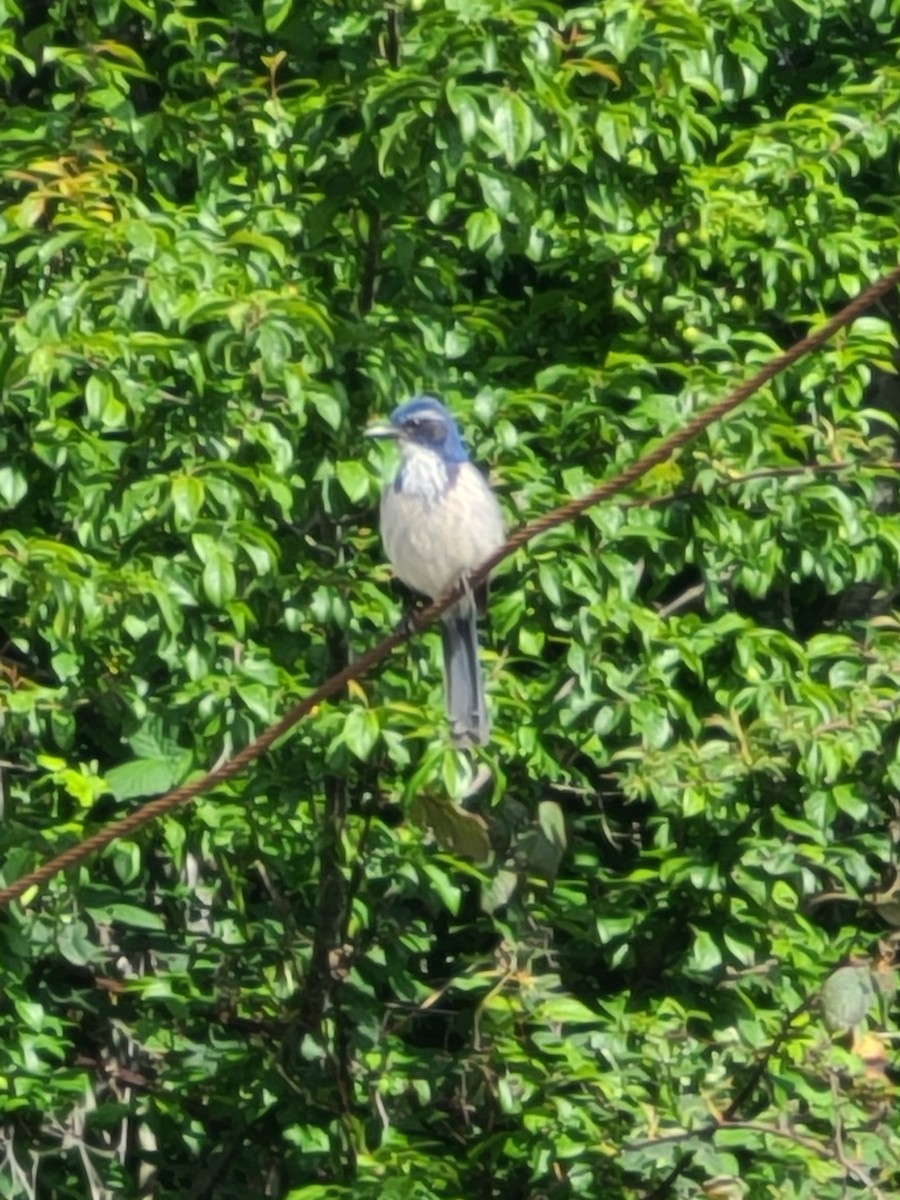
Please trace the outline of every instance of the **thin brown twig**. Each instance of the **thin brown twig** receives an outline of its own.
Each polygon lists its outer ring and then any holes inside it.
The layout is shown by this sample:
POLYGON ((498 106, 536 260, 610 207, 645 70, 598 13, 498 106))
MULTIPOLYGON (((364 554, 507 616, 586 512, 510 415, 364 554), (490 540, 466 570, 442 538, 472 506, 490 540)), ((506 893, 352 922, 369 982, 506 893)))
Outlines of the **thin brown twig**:
MULTIPOLYGON (((888 1200, 888 1196, 876 1183, 869 1172, 830 1146, 788 1128, 759 1122, 722 1119, 693 1130, 681 1130, 624 1144, 622 1149, 631 1152, 657 1147, 666 1143, 671 1144, 695 1140, 702 1141, 713 1139, 719 1132, 736 1130, 750 1132, 786 1140, 840 1166, 845 1173, 864 1185, 871 1193, 873 1200, 888 1200)), ((689 1164, 693 1156, 685 1154, 663 1183, 669 1187, 689 1164)), ((642 1200, 648 1200, 662 1194, 658 1187, 651 1192, 645 1194, 642 1200)))
POLYGON ((473 571, 470 576, 418 612, 401 631, 395 631, 320 685, 232 758, 199 779, 180 786, 111 824, 0 890, 0 908, 7 905, 120 838, 127 837, 154 820, 239 774, 318 705, 336 695, 352 680, 360 679, 402 644, 434 622, 467 589, 481 584, 499 563, 543 533, 578 516, 590 508, 627 490, 632 484, 675 454, 712 424, 730 414, 750 396, 804 356, 824 344, 900 283, 900 266, 896 266, 823 324, 765 365, 759 372, 702 412, 615 477, 513 532, 505 543, 473 571))
MULTIPOLYGON (((847 1159, 843 1152, 840 1129, 836 1132, 836 1149, 788 1129, 756 1122, 736 1119, 738 1112, 754 1092, 772 1057, 787 1039, 797 1018, 810 1008, 816 996, 810 996, 788 1014, 776 1036, 756 1063, 746 1079, 719 1118, 713 1123, 693 1131, 681 1130, 654 1138, 626 1144, 622 1149, 637 1150, 663 1142, 680 1142, 692 1139, 710 1139, 724 1129, 742 1129, 784 1138, 825 1158, 838 1163, 846 1173, 870 1189, 874 1200, 888 1200, 886 1195, 863 1168, 847 1159)), ((684 1155, 665 1181, 667 1188, 688 1168, 693 1155, 684 1155)), ((657 1189, 641 1198, 647 1200, 662 1194, 657 1189)))
POLYGON ((869 1172, 859 1165, 847 1159, 842 1153, 816 1140, 797 1133, 790 1129, 752 1121, 732 1121, 723 1124, 720 1128, 742 1130, 791 1141, 795 1144, 841 1166, 847 1175, 851 1176, 869 1190, 874 1200, 888 1200, 888 1196, 876 1183, 869 1172))
POLYGON ((733 1120, 737 1115, 742 1107, 755 1091, 773 1056, 781 1047, 790 1035, 796 1019, 809 1009, 816 998, 811 995, 793 1009, 784 1020, 778 1033, 760 1057, 726 1108, 721 1119, 727 1122, 733 1120))
POLYGON ((681 1155, 669 1172, 651 1191, 643 1194, 640 1200, 663 1200, 670 1192, 673 1184, 679 1179, 692 1163, 694 1158, 694 1152, 692 1151, 681 1155))

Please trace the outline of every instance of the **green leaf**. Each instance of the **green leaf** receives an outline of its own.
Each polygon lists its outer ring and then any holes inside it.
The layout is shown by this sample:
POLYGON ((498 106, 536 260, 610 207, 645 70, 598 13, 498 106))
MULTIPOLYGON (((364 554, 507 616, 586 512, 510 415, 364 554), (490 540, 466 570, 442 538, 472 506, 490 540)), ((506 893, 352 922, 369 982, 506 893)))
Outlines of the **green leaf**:
POLYGON ((24 498, 28 490, 28 483, 23 473, 16 469, 8 466, 0 466, 0 497, 8 508, 14 507, 24 498))
POLYGON ((478 250, 493 238, 499 235, 501 228, 500 221, 495 212, 488 209, 474 212, 469 216, 466 222, 466 229, 467 243, 470 250, 478 250))
POLYGON ((542 1022, 549 1022, 562 1025, 597 1025, 599 1018, 599 1014, 577 999, 567 996, 559 996, 544 1000, 533 1013, 533 1019, 542 1022))
POLYGON ((492 914, 507 905, 514 894, 519 883, 519 878, 516 872, 504 869, 499 869, 487 885, 483 886, 481 896, 481 907, 486 914, 492 914))
POLYGON ((369 709, 357 705, 348 712, 339 737, 339 742, 344 745, 358 758, 364 761, 369 758, 379 738, 380 730, 377 715, 369 709))
POLYGON ((462 889, 452 881, 450 875, 435 864, 425 863, 423 868, 424 872, 436 895, 451 914, 456 915, 459 911, 462 895, 462 889))
POLYGON ((865 1019, 874 999, 874 992, 871 969, 867 966, 845 966, 832 973, 822 987, 820 996, 824 1020, 827 1028, 833 1032, 842 1032, 858 1026, 865 1019))
POLYGON ((87 911, 94 920, 103 923, 116 922, 134 928, 153 931, 161 931, 165 929, 165 923, 159 915, 131 904, 120 902, 114 902, 108 904, 88 907, 87 911))
POLYGON ((492 131, 508 164, 513 167, 524 158, 529 151, 535 132, 534 119, 529 105, 516 93, 507 93, 500 98, 493 111, 492 131))
POLYGON ((368 498, 371 487, 371 477, 367 469, 359 460, 351 459, 338 462, 335 466, 335 472, 338 480, 348 498, 354 503, 358 503, 368 498))
POLYGON ((197 519, 203 506, 204 496, 204 489, 202 481, 195 476, 189 475, 175 476, 172 482, 172 500, 175 511, 180 520, 186 524, 191 524, 197 519))
POLYGON ((190 751, 138 759, 108 769, 105 773, 105 782, 118 801, 164 793, 183 780, 192 765, 190 751))
POLYGON ((88 414, 94 424, 110 430, 122 429, 127 423, 127 409, 118 397, 111 381, 100 376, 94 375, 87 382, 85 389, 85 402, 88 414))
POLYGON ((202 576, 203 591, 213 607, 222 608, 235 597, 237 589, 236 575, 229 548, 212 545, 207 547, 202 576))
POLYGON ((423 828, 432 832, 441 849, 480 862, 486 862, 491 858, 492 847, 486 823, 479 815, 460 808, 450 796, 419 792, 413 799, 410 806, 410 819, 423 828))
POLYGON ((541 801, 538 806, 538 818, 540 827, 548 842, 563 851, 567 843, 565 824, 562 808, 554 801, 541 801))
POLYGON ((336 397, 326 392, 317 392, 311 397, 314 407, 323 420, 334 430, 338 430, 342 423, 343 417, 342 406, 336 397))
POLYGON ((694 931, 691 953, 691 962, 693 967, 700 972, 707 972, 715 970, 721 966, 722 956, 719 946, 714 938, 706 930, 698 929, 694 931))

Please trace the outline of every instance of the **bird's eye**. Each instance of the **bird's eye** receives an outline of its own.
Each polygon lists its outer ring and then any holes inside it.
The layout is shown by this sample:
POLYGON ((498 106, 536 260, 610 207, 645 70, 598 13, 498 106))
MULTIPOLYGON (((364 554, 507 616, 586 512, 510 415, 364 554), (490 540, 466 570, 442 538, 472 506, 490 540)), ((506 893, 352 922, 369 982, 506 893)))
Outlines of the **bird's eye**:
POLYGON ((442 432, 439 424, 429 414, 417 414, 406 418, 404 422, 404 428, 419 441, 437 442, 441 440, 442 432))

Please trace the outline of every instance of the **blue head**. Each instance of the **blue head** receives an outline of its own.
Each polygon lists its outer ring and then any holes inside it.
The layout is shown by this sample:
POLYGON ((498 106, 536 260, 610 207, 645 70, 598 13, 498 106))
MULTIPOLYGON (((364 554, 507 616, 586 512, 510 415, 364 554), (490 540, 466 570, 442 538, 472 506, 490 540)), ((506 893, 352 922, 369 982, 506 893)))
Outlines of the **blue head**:
POLYGON ((370 436, 396 439, 403 446, 427 448, 438 454, 446 463, 460 463, 467 460, 468 455, 453 416, 441 402, 430 396, 417 396, 395 409, 391 415, 389 424, 372 427, 368 432, 370 436))

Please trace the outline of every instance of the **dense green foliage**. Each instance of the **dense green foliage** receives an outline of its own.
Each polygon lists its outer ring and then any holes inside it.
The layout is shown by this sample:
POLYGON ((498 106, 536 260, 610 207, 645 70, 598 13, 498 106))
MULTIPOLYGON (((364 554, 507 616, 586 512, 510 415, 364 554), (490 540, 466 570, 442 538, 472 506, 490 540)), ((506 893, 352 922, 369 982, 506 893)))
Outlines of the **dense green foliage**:
MULTIPOLYGON (((652 1196, 826 1200, 900 1190, 900 1143, 885 1033, 895 1028, 886 922, 863 898, 889 877, 897 838, 899 625, 891 613, 900 562, 895 450, 897 304, 893 298, 643 482, 642 492, 543 537, 497 573, 485 643, 495 735, 474 765, 447 745, 434 631, 302 725, 241 777, 56 880, 0 922, 0 1197, 479 1197, 652 1196), (856 967, 829 985, 827 1014, 815 1002, 824 981, 852 955, 856 967)), ((385 455, 360 437, 366 422, 423 388, 447 399, 515 525, 612 474, 896 262, 900 235, 900 2, 892 0, 608 0, 590 8, 487 0, 329 0, 0 0, 0 706, 5 881, 246 744, 286 707, 394 626, 403 611, 373 525, 385 455)))

